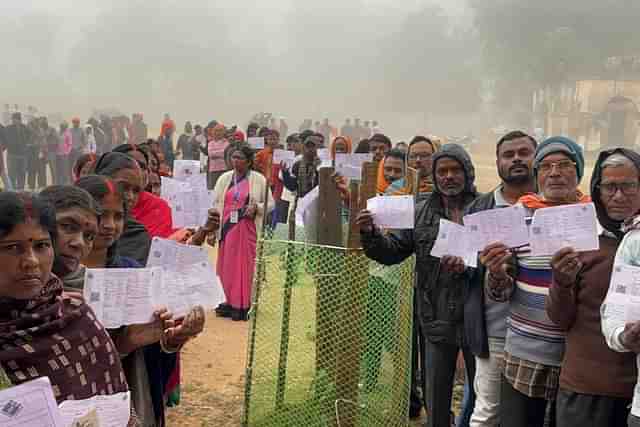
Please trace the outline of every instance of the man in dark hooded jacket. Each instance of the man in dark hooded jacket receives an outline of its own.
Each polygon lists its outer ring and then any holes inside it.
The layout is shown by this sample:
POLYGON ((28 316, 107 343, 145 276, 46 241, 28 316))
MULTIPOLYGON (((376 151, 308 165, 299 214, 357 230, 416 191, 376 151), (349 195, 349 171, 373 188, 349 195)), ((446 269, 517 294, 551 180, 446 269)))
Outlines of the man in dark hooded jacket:
POLYGON ((475 173, 471 159, 463 147, 456 144, 446 144, 433 157, 433 175, 435 187, 433 192, 428 194, 415 205, 415 229, 395 231, 385 235, 373 226, 373 219, 370 212, 362 211, 356 220, 360 226, 363 247, 368 257, 386 265, 398 264, 415 253, 416 257, 416 307, 421 326, 421 332, 426 344, 424 365, 426 369, 423 376, 426 405, 429 411, 427 427, 449 427, 453 384, 459 350, 463 352, 468 378, 474 378, 474 358, 463 339, 464 269, 453 268, 453 260, 448 257, 441 259, 429 255, 438 235, 440 218, 461 224, 464 208, 477 197, 477 193, 474 185, 475 173))

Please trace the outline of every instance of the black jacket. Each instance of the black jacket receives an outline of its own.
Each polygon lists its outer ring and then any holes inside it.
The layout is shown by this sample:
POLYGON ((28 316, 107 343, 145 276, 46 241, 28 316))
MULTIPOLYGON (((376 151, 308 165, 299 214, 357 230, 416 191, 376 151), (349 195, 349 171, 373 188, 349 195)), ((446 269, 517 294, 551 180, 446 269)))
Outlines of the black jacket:
MULTIPOLYGON (((484 291, 484 281, 486 270, 482 264, 478 263, 478 269, 468 269, 466 275, 466 298, 464 304, 464 331, 466 342, 473 354, 478 357, 485 358, 489 356, 488 340, 485 314, 484 291)), ((487 210, 494 209, 496 204, 493 191, 479 197, 468 206, 465 210, 465 215, 471 214, 487 210)))
MULTIPOLYGON (((398 264, 415 253, 416 257, 416 309, 422 332, 431 342, 445 342, 461 346, 463 337, 463 304, 465 300, 465 276, 441 271, 439 258, 432 257, 430 253, 438 235, 440 218, 447 219, 442 200, 442 196, 436 187, 433 193, 428 194, 416 204, 415 228, 411 230, 399 230, 384 236, 377 231, 370 233, 362 233, 362 243, 367 256, 385 265, 398 264)), ((454 158, 460 162, 465 170, 466 181, 464 192, 465 202, 470 203, 477 195, 474 185, 474 170, 469 157, 462 147, 454 144, 446 144, 434 158, 434 171, 438 160, 444 157, 454 158)))

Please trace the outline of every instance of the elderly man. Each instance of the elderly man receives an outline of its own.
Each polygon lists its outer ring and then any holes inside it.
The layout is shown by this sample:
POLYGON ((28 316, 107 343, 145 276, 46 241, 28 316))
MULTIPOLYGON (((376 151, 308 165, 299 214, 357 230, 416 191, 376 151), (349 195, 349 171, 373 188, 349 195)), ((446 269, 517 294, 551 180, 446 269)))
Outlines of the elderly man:
MULTIPOLYGON (((488 271, 487 292, 492 301, 510 301, 504 355, 504 373, 501 390, 500 427, 544 426, 548 411, 550 418, 551 426, 555 426, 555 405, 560 369, 564 353, 565 335, 563 329, 554 323, 546 313, 544 300, 552 283, 552 256, 529 256, 521 253, 516 255, 514 261, 512 251, 501 242, 488 246, 479 256, 488 271), (509 266, 512 260, 518 265, 514 272, 509 266)), ((584 160, 581 147, 571 140, 563 137, 551 137, 537 147, 533 164, 538 193, 525 195, 519 201, 531 216, 537 209, 556 206, 590 202, 590 198, 581 193, 578 187, 584 171, 584 160)), ((572 258, 571 269, 579 268, 579 261, 572 258)))
POLYGON ((546 302, 547 312, 550 318, 566 332, 566 348, 560 376, 560 387, 557 400, 557 425, 564 427, 589 427, 626 425, 635 382, 635 359, 632 353, 618 353, 608 348, 600 327, 600 309, 608 290, 617 249, 623 237, 621 227, 624 222, 640 212, 640 155, 630 150, 620 148, 602 152, 595 166, 591 183, 591 193, 603 231, 599 238, 600 250, 578 254, 570 248, 559 252, 552 260, 553 281, 546 302))
POLYGON ((426 344, 424 366, 428 367, 424 374, 424 387, 429 413, 427 427, 450 427, 451 397, 458 353, 462 350, 470 379, 474 377, 474 360, 463 339, 463 274, 447 267, 445 259, 441 260, 429 255, 438 234, 440 218, 461 223, 464 209, 477 195, 474 184, 475 172, 469 156, 461 146, 447 143, 433 158, 434 192, 428 195, 416 205, 415 229, 396 231, 386 234, 374 227, 372 214, 366 210, 359 213, 356 221, 360 226, 363 246, 368 257, 386 265, 397 264, 415 253, 416 259, 418 313, 422 337, 426 344))

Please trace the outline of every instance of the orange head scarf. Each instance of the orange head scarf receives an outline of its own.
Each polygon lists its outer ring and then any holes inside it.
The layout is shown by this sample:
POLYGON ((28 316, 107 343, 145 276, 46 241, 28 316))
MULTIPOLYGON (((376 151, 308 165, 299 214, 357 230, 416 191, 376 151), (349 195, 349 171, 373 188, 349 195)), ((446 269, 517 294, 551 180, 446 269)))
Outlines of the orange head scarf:
POLYGON ((331 157, 334 161, 335 160, 336 150, 336 146, 338 141, 341 140, 346 144, 347 148, 347 153, 351 153, 352 151, 352 142, 350 138, 346 136, 339 136, 335 138, 334 138, 332 142, 330 147, 331 157))
MULTIPOLYGON (((543 196, 535 193, 530 193, 522 196, 518 201, 518 202, 523 204, 526 207, 533 210, 545 208, 567 204, 568 203, 562 202, 553 202, 545 200, 543 196)), ((576 190, 576 203, 589 203, 592 201, 590 196, 583 194, 580 190, 576 190)))

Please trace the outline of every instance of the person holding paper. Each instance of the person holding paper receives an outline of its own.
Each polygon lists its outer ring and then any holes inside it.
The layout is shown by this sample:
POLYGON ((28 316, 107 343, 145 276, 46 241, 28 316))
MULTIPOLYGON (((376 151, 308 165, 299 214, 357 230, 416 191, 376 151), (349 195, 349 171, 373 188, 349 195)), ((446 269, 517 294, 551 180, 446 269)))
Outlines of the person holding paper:
MULTIPOLYGON (((428 138, 423 136, 415 136, 410 142, 407 153, 407 165, 418 172, 419 186, 417 191, 421 194, 429 193, 433 191, 432 157, 441 146, 435 143, 428 138)), ((421 399, 418 390, 418 385, 419 371, 424 370, 423 363, 424 345, 419 328, 419 320, 417 316, 417 310, 414 309, 412 359, 412 366, 410 406, 410 418, 418 418, 425 401, 421 399)), ((414 308, 418 302, 414 293, 414 308)))
POLYGON ((316 134, 312 134, 304 140, 302 158, 294 163, 290 171, 287 168, 283 169, 283 180, 285 187, 296 194, 299 199, 302 198, 318 185, 319 179, 317 168, 320 163, 317 154, 317 148, 321 142, 321 135, 316 134))
POLYGON ((552 260, 553 281, 546 302, 546 309, 550 318, 567 332, 564 358, 560 375, 560 387, 557 400, 557 425, 569 427, 594 427, 612 425, 626 425, 635 382, 636 371, 634 354, 628 353, 618 353, 608 348, 601 330, 601 306, 605 300, 612 274, 616 251, 624 235, 621 225, 640 212, 640 155, 630 150, 620 148, 601 152, 594 168, 591 183, 591 192, 599 220, 604 230, 599 237, 600 250, 578 254, 573 249, 565 249, 556 254, 552 260))
MULTIPOLYGON (((515 255, 516 273, 509 268, 513 255, 512 251, 502 243, 494 243, 480 253, 480 260, 489 272, 486 284, 488 297, 496 301, 509 301, 510 305, 505 343, 504 370, 501 392, 500 427, 544 426, 547 407, 551 415, 551 426, 555 425, 555 405, 560 369, 564 353, 565 337, 564 329, 553 322, 546 313, 544 301, 552 282, 551 256, 529 256, 521 251, 515 255)), ((584 159, 581 147, 566 137, 551 137, 537 147, 533 163, 533 170, 538 190, 538 194, 529 194, 519 198, 519 203, 526 208, 529 215, 542 208, 580 203, 588 203, 592 200, 577 188, 584 171, 584 159)))
POLYGON ((171 215, 171 209, 166 201, 144 190, 146 182, 145 177, 149 167, 148 158, 144 152, 136 148, 128 152, 129 156, 135 160, 139 167, 132 165, 130 161, 120 156, 121 152, 128 149, 123 147, 120 151, 105 154, 98 161, 95 168, 96 174, 110 177, 119 185, 131 191, 125 191, 127 198, 127 208, 133 218, 143 224, 152 237, 158 237, 167 238, 174 232, 171 215))
MULTIPOLYGON (((140 325, 131 325, 115 330, 109 331, 121 356, 127 355, 122 359, 132 394, 132 399, 138 415, 146 425, 164 425, 164 404, 163 397, 169 394, 176 387, 170 383, 173 371, 179 373, 176 354, 186 342, 200 333, 204 326, 204 310, 200 307, 195 307, 184 317, 175 319, 165 308, 159 308, 156 313, 156 322, 140 325)), ((83 265, 89 268, 142 268, 135 260, 121 256, 118 252, 118 242, 125 225, 125 207, 123 193, 115 183, 106 177, 92 175, 82 179, 75 185, 85 190, 99 203, 101 210, 100 227, 92 248, 83 258, 83 265)), ((75 287, 82 289, 84 285, 84 267, 75 272, 75 287)), ((65 281, 70 279, 68 274, 65 281)))
POLYGON ((207 169, 208 173, 207 177, 208 189, 212 189, 214 188, 219 177, 229 169, 225 157, 225 151, 229 145, 228 141, 225 137, 225 128, 223 124, 217 123, 216 125, 209 129, 207 147, 208 162, 207 169))
POLYGON ((146 187, 148 180, 148 175, 151 169, 151 164, 149 154, 146 148, 142 149, 138 146, 130 144, 123 144, 113 148, 112 152, 116 152, 126 154, 133 158, 139 165, 143 175, 143 186, 146 187))
POLYGON ((352 150, 352 144, 351 140, 347 137, 343 136, 337 136, 330 145, 331 159, 335 160, 336 153, 349 154, 352 150))
POLYGON ((265 139, 265 148, 259 151, 255 156, 254 170, 262 173, 270 187, 271 192, 276 204, 275 215, 267 221, 270 229, 275 228, 276 224, 286 222, 288 208, 288 204, 281 199, 284 186, 280 177, 281 165, 273 163, 273 153, 278 147, 280 139, 279 131, 273 129, 263 128, 259 135, 265 139))
POLYGON ((383 194, 389 185, 384 176, 383 160, 387 152, 391 150, 392 146, 391 140, 386 135, 380 134, 375 134, 369 140, 369 152, 373 154, 373 161, 378 163, 377 193, 383 194))
MULTIPOLYGON (((472 413, 468 424, 473 427, 496 427, 499 423, 500 395, 502 372, 502 364, 506 331, 506 320, 509 310, 509 304, 505 302, 496 302, 485 296, 484 289, 488 271, 479 263, 479 268, 469 271, 468 290, 468 297, 465 303, 465 328, 467 340, 476 360, 476 378, 472 380, 473 393, 470 388, 469 398, 476 396, 475 407, 471 406, 472 413)), ((521 197, 534 191, 535 187, 532 171, 532 164, 538 141, 520 131, 513 131, 502 137, 496 145, 496 164, 501 183, 495 190, 479 197, 466 208, 465 216, 488 210, 503 208, 515 205, 521 197)))
POLYGON ((217 271, 224 289, 226 300, 215 312, 223 317, 230 317, 235 321, 247 321, 251 300, 251 288, 254 271, 257 239, 260 235, 264 217, 274 208, 274 202, 266 180, 263 175, 251 169, 253 164, 253 150, 245 145, 233 152, 231 157, 233 170, 225 173, 219 179, 214 190, 214 205, 221 218, 221 228, 218 235, 219 245, 217 265, 217 271))
MULTIPOLYGON (((11 384, 18 385, 38 377, 49 376, 56 402, 87 399, 99 394, 109 395, 129 391, 120 359, 115 347, 107 332, 95 318, 91 308, 81 300, 64 295, 62 281, 51 272, 54 262, 53 238, 58 232, 55 207, 43 197, 25 193, 2 192, 0 196, 0 262, 3 267, 0 271, 0 369, 11 384), (65 366, 72 366, 73 374, 65 366)), ((138 419, 132 415, 127 426, 140 426, 138 419)), ((92 226, 96 226, 95 215, 92 226)))
POLYGON ((474 359, 465 343, 463 325, 464 281, 463 270, 455 271, 447 265, 452 261, 445 258, 441 259, 429 255, 437 237, 441 218, 461 223, 464 207, 476 198, 475 170, 469 156, 462 146, 447 143, 433 158, 434 192, 428 195, 415 206, 415 228, 410 230, 400 230, 385 234, 374 227, 371 213, 367 211, 359 212, 356 221, 360 226, 363 249, 368 257, 385 265, 397 264, 414 254, 416 255, 416 290, 417 310, 420 322, 420 329, 425 345, 424 363, 425 369, 423 373, 426 405, 429 412, 427 427, 451 427, 451 402, 454 375, 459 352, 463 351, 468 378, 474 378, 474 359))
MULTIPOLYGON (((382 163, 383 178, 385 182, 386 190, 382 193, 378 195, 391 196, 406 195, 410 193, 405 183, 406 167, 406 155, 400 151, 393 149, 385 154, 382 163)), ((336 172, 333 177, 336 188, 340 195, 344 205, 348 207, 350 202, 350 193, 347 180, 336 172)))

